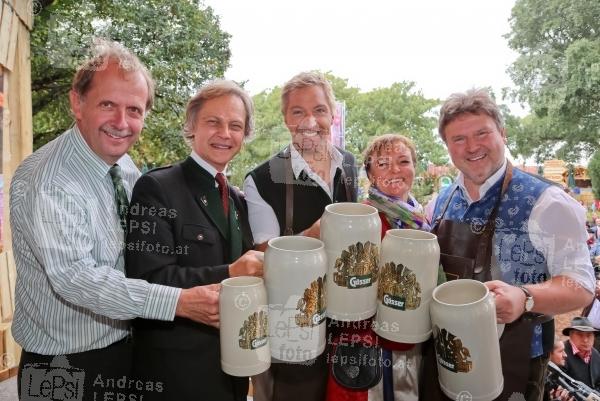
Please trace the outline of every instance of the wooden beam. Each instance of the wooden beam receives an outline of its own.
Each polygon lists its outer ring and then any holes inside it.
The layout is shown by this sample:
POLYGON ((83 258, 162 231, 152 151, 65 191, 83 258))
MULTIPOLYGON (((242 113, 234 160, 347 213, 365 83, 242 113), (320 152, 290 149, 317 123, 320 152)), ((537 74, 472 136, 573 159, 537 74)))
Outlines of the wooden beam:
POLYGON ((29 31, 33 30, 34 25, 34 21, 35 17, 34 13, 38 13, 41 12, 41 6, 37 0, 27 0, 28 5, 27 10, 28 10, 25 23, 29 31))
POLYGON ((19 30, 18 44, 19 58, 19 70, 20 92, 19 96, 20 104, 21 130, 16 134, 20 136, 21 141, 19 147, 18 160, 15 160, 13 173, 24 158, 31 154, 33 149, 32 111, 31 76, 30 33, 26 26, 20 25, 19 30))
POLYGON ((12 327, 9 327, 5 334, 5 349, 8 356, 7 361, 8 359, 9 368, 12 368, 18 366, 20 360, 21 352, 22 351, 21 347, 17 344, 12 335, 12 327))
POLYGON ((8 53, 5 66, 8 69, 12 71, 14 67, 15 56, 16 52, 18 32, 19 32, 18 26, 21 24, 20 20, 16 14, 13 14, 10 35, 8 47, 8 53))
POLYGON ((5 251, 6 254, 8 270, 9 288, 11 300, 11 306, 14 314, 15 304, 15 297, 16 275, 16 265, 12 251, 5 251))
POLYGON ((0 319, 1 322, 8 322, 12 321, 13 315, 13 311, 11 299, 10 294, 10 283, 8 271, 8 265, 5 251, 0 254, 0 312, 1 310, 0 319))
POLYGON ((14 6, 16 12, 25 25, 31 30, 33 26, 33 8, 34 4, 33 0, 17 0, 14 6))
POLYGON ((13 14, 12 9, 7 3, 3 3, 2 17, 0 20, 0 63, 5 67, 8 54, 8 48, 10 36, 10 32, 13 14))
MULTIPOLYGON (((5 107, 3 111, 2 168, 5 188, 9 188, 14 172, 22 160, 32 152, 33 141, 32 122, 30 50, 29 42, 30 38, 30 33, 24 24, 18 23, 19 27, 15 57, 14 71, 4 70, 4 89, 5 107)), ((11 250, 11 238, 10 225, 3 224, 3 242, 5 250, 11 250)), ((3 193, 4 205, 4 221, 9 222, 9 204, 8 189, 3 193)))
MULTIPOLYGON (((19 161, 20 147, 21 140, 20 137, 21 124, 20 113, 20 82, 18 78, 20 77, 20 66, 21 62, 19 53, 20 51, 18 44, 16 59, 15 71, 5 71, 4 78, 5 76, 4 86, 6 103, 3 113, 5 122, 3 132, 4 139, 3 158, 3 171, 4 187, 8 189, 10 185, 14 172, 19 161)), ((3 225, 3 248, 5 251, 11 248, 12 235, 11 237, 10 223, 3 225)), ((10 209, 9 204, 9 191, 3 191, 4 201, 4 221, 8 222, 10 217, 9 213, 10 209)))
MULTIPOLYGON (((4 109, 6 102, 4 86, 5 81, 4 76, 4 68, 0 65, 0 171, 3 167, 2 161, 4 156, 3 150, 4 148, 4 137, 3 133, 4 127, 4 121, 5 117, 3 117, 4 109)), ((0 240, 0 252, 2 252, 2 244, 0 240)), ((1 236, 2 225, 0 225, 0 238, 1 236)), ((0 218, 4 219, 4 216, 0 216, 0 218)))
POLYGON ((5 361, 6 358, 5 355, 6 354, 4 336, 5 338, 5 332, 8 327, 8 325, 5 326, 7 327, 0 327, 0 370, 3 370, 10 367, 6 365, 8 365, 5 361))
MULTIPOLYGON (((2 125, 2 168, 4 183, 4 188, 9 189, 10 176, 7 176, 9 171, 11 150, 10 152, 10 117, 8 89, 9 83, 9 72, 5 70, 2 77, 3 83, 3 99, 2 121, 0 122, 2 125)), ((2 221, 9 222, 9 191, 5 189, 2 193, 3 203, 3 212, 2 221)), ((10 247, 10 224, 2 224, 2 241, 3 249, 5 250, 10 247)))

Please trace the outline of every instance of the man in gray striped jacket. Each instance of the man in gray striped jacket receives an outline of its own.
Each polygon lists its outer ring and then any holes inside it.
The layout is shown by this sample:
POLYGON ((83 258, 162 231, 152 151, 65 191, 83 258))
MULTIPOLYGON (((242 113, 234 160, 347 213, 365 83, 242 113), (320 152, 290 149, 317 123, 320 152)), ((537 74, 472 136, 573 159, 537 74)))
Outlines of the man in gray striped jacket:
POLYGON ((139 400, 148 391, 163 392, 163 384, 130 377, 131 349, 129 338, 129 320, 138 317, 170 321, 179 316, 212 325, 218 324, 218 286, 214 285, 183 289, 153 284, 140 280, 126 278, 123 252, 127 210, 132 188, 140 173, 126 153, 139 137, 145 117, 153 102, 154 84, 149 72, 133 54, 119 44, 104 41, 97 44, 96 53, 77 70, 70 95, 71 110, 75 118, 74 126, 27 158, 18 168, 11 183, 10 200, 13 247, 17 265, 16 304, 13 326, 14 337, 23 348, 19 372, 19 388, 22 399, 98 400, 103 399, 139 400))

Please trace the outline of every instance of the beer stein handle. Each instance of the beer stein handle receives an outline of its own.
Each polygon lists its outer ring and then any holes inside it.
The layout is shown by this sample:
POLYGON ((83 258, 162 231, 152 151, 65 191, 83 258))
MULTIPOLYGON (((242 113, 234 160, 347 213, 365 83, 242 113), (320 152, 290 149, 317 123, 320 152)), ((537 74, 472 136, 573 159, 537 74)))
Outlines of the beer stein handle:
MULTIPOLYGON (((503 323, 497 323, 497 329, 498 339, 500 339, 503 333, 505 328, 505 324, 503 323)), ((496 297, 495 293, 494 293, 490 291, 489 293, 491 296, 494 303, 495 305, 495 297, 496 297)))

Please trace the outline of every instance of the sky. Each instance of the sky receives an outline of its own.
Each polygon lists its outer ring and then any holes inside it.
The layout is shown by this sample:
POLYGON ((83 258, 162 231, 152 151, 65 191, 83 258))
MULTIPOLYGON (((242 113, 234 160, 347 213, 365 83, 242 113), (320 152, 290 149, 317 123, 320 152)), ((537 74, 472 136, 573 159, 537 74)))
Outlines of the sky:
MULTIPOLYGON (((403 81, 414 81, 417 90, 427 97, 444 99, 451 93, 479 86, 491 86, 498 96, 502 87, 513 87, 512 82, 506 70, 516 57, 503 36, 510 31, 509 19, 514 0, 376 0, 363 1, 347 0, 305 0, 299 1, 277 0, 203 0, 219 16, 222 29, 230 34, 231 64, 225 75, 228 79, 247 82, 245 87, 253 95, 274 86, 280 86, 298 72, 317 69, 349 80, 349 84, 365 91, 403 81)), ((520 114, 517 105, 512 105, 513 112, 520 114)))

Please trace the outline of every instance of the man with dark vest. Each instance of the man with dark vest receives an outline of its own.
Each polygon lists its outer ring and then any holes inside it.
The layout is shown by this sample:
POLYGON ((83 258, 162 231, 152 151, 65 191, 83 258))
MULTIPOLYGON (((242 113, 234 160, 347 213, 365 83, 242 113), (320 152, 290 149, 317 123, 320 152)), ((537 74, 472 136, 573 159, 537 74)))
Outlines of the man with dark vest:
POLYGON ((569 336, 569 339, 564 342, 564 347, 567 356, 564 369, 567 374, 574 379, 582 382, 588 386, 596 390, 600 389, 600 354, 597 350, 593 348, 594 342, 594 334, 600 331, 593 327, 589 319, 582 317, 574 317, 571 322, 571 325, 562 331, 563 335, 569 336))
POLYGON ((483 281, 495 295, 497 322, 508 324, 500 341, 505 390, 499 399, 507 399, 514 393, 523 393, 527 400, 539 400, 543 391, 543 384, 548 356, 553 346, 553 321, 550 316, 583 307, 591 302, 595 281, 586 245, 585 210, 559 187, 537 176, 530 175, 512 166, 505 156, 506 133, 501 111, 485 90, 474 89, 464 93, 452 94, 440 109, 439 132, 447 147, 453 163, 460 172, 454 184, 445 188, 436 201, 432 224, 440 245, 442 265, 449 279, 468 278, 483 281))
MULTIPOLYGON (((356 201, 356 171, 354 158, 350 153, 331 145, 331 128, 336 108, 331 85, 321 73, 305 72, 297 75, 285 84, 282 90, 282 111, 286 125, 292 136, 291 144, 249 173, 244 183, 244 190, 248 205, 251 230, 258 250, 264 250, 269 239, 283 235, 304 235, 319 238, 319 220, 324 211, 326 205, 336 202, 356 201)), ((256 400, 305 400, 318 401, 324 399, 328 372, 324 353, 310 364, 284 364, 274 360, 269 371, 253 379, 256 400)))

